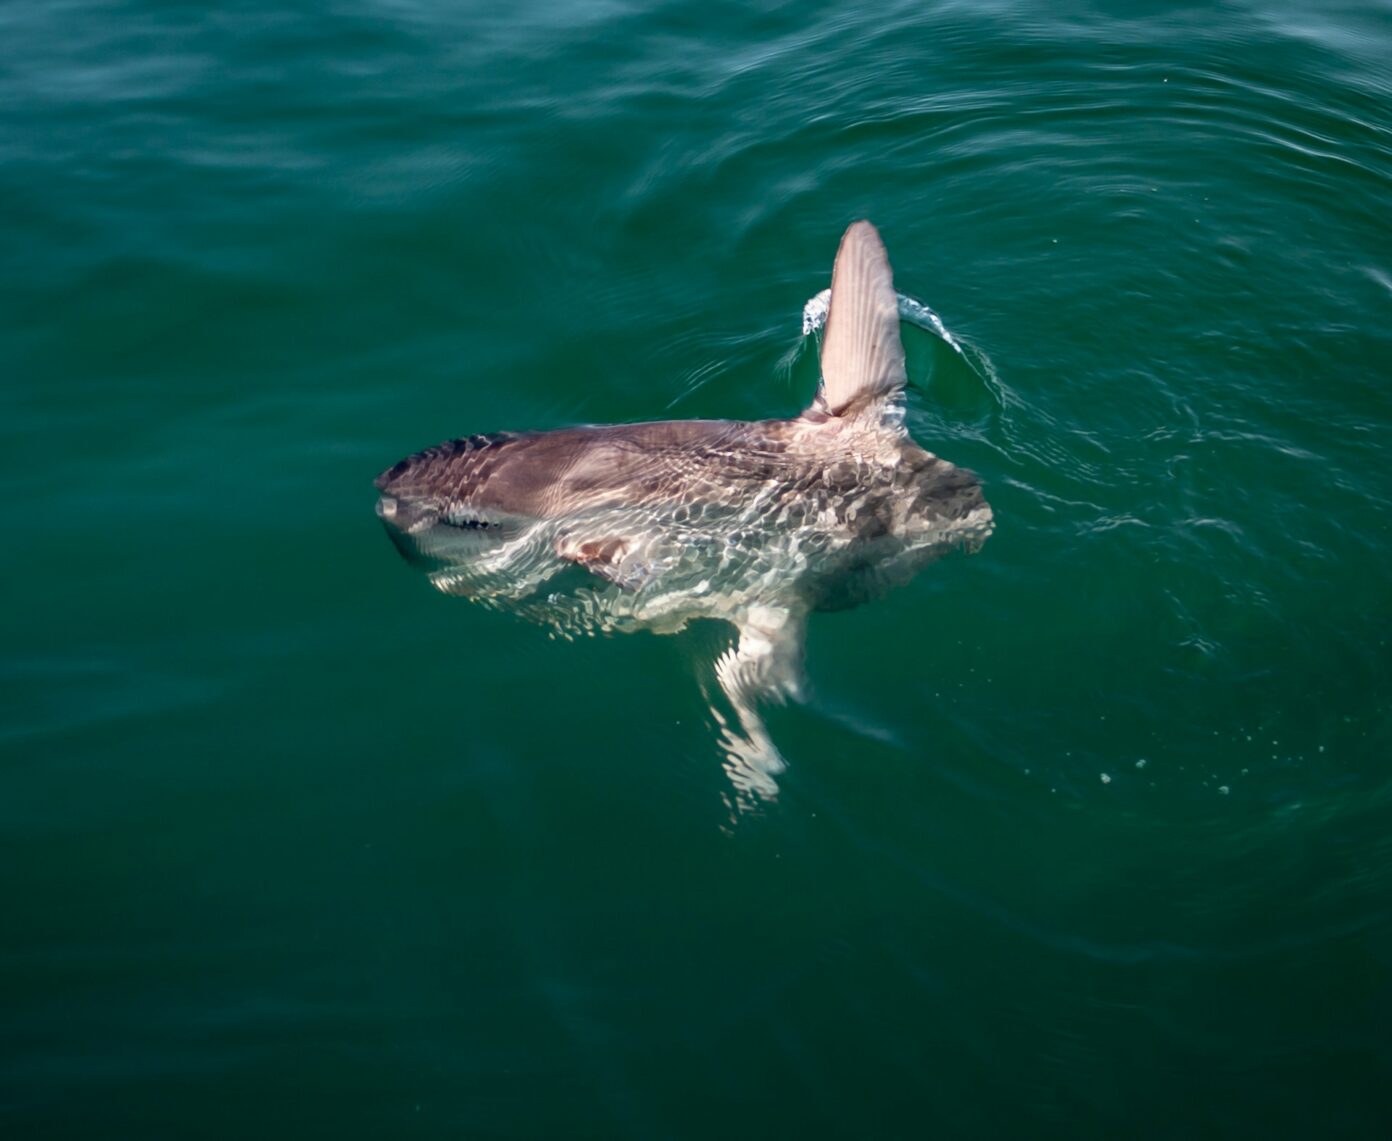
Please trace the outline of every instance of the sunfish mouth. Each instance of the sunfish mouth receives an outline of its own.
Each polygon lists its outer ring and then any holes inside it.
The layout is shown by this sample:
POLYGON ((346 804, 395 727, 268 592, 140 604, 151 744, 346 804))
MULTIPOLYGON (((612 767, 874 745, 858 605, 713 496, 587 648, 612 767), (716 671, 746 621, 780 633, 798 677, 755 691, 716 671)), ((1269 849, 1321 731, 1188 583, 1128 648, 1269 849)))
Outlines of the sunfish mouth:
POLYGON ((376 513, 396 548, 411 563, 429 572, 453 567, 468 579, 496 571, 493 561, 513 549, 512 541, 525 535, 526 529, 519 520, 457 504, 442 504, 436 499, 419 499, 406 495, 383 493, 376 503, 376 513))
POLYGON ((379 497, 376 506, 376 514, 390 529, 410 535, 420 534, 440 521, 440 513, 432 507, 412 502, 396 496, 385 494, 379 497))

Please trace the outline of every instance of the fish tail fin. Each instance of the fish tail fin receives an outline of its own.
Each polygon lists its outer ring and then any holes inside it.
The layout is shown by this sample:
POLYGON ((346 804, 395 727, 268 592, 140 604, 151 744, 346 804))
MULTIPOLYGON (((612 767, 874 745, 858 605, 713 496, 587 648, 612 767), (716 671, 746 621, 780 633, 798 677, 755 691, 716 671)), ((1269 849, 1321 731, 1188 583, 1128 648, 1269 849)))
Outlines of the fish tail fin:
POLYGON ((828 315, 821 350, 821 385, 817 401, 830 415, 841 416, 898 395, 906 382, 905 357, 899 329, 898 300, 887 255, 877 230, 869 221, 854 221, 842 238, 834 266, 828 315))

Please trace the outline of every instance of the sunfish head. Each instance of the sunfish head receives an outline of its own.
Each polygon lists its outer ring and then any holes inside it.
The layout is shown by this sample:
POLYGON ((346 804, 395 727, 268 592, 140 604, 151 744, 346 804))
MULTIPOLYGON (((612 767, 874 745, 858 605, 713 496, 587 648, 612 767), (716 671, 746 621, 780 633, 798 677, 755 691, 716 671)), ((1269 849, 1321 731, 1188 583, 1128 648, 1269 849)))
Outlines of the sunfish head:
POLYGON ((409 562, 428 573, 448 568, 465 571, 476 565, 481 573, 497 569, 488 565, 489 560, 524 533, 529 521, 479 499, 490 473, 478 458, 499 444, 499 437, 475 437, 451 442, 411 455, 380 474, 374 482, 380 494, 375 509, 394 545, 409 562))

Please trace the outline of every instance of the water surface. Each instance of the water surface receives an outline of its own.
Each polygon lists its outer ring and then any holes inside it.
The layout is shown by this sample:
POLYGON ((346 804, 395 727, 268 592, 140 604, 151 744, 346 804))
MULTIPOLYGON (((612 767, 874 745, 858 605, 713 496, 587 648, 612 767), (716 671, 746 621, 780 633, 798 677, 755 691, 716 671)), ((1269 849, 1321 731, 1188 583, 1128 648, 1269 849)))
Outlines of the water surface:
POLYGON ((1385 4, 890 4, 869 12, 833 5, 347 3, 287 10, 113 2, 9 5, 0 17, 0 422, 9 603, 0 616, 1 1121, 12 1136, 663 1137, 741 1136, 1376 1137, 1385 1133, 1392 955, 1392 629, 1388 361, 1392 359, 1392 18, 1385 4), (980 555, 943 561, 877 604, 811 620, 808 703, 770 712, 769 728, 789 763, 776 802, 736 813, 699 680, 723 630, 555 643, 527 623, 438 595, 402 566, 373 516, 371 477, 404 453, 464 433, 654 418, 791 415, 812 396, 800 310, 826 284, 837 237, 859 215, 883 231, 901 289, 934 308, 978 368, 957 367, 922 334, 907 422, 923 445, 981 473, 998 525, 980 555))

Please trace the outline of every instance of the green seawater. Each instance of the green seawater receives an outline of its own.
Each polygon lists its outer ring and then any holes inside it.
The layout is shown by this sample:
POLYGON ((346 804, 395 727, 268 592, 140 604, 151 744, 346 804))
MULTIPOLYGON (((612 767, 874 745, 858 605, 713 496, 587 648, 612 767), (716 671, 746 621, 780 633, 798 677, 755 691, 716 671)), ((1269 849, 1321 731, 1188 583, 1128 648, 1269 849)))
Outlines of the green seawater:
POLYGON ((0 867, 0 1134, 7 1138, 1386 1138, 1392 1114, 1392 11, 1386 2, 783 4, 344 1, 296 5, 12 0, 0 7, 0 867), (768 711, 769 730, 789 764, 777 798, 743 812, 732 800, 706 695, 723 628, 557 642, 525 621, 437 594, 396 555, 373 514, 372 476, 412 450, 470 432, 663 418, 789 416, 813 395, 801 306, 827 284, 838 235, 862 215, 883 231, 900 289, 938 312, 975 367, 917 334, 907 423, 923 445, 981 474, 998 526, 979 554, 940 561, 884 600, 810 621, 807 703, 768 711))

